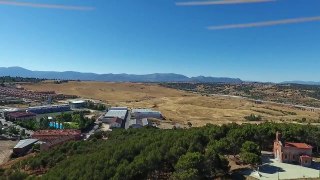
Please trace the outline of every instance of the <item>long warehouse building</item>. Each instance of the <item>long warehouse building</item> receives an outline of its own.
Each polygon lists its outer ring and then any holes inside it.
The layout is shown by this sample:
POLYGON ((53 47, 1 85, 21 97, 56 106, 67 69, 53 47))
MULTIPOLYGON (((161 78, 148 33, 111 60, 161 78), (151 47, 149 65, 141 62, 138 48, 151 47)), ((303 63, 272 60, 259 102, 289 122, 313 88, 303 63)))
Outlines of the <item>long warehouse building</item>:
POLYGON ((115 120, 113 119, 117 118, 122 120, 122 125, 121 125, 123 128, 126 119, 128 115, 128 108, 124 107, 116 108, 118 107, 112 107, 114 108, 110 108, 108 112, 101 118, 102 123, 112 124, 111 123, 115 120))

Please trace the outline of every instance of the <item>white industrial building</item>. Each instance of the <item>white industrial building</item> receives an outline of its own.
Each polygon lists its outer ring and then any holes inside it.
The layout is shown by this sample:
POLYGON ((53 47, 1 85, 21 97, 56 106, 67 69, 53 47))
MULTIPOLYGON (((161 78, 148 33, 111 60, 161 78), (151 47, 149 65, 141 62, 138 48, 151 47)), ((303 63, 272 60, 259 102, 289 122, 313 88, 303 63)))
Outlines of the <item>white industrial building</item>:
POLYGON ((141 128, 147 126, 149 126, 150 125, 148 119, 146 118, 142 118, 144 119, 130 119, 129 122, 129 128, 141 128))
POLYGON ((116 117, 120 118, 124 120, 127 116, 128 112, 128 110, 109 110, 104 116, 104 118, 112 118, 116 117))
MULTIPOLYGON (((121 122, 118 120, 121 119, 124 123, 128 115, 128 108, 124 107, 113 107, 111 108, 110 108, 108 112, 103 116, 102 116, 100 120, 101 120, 102 123, 105 123, 110 124, 115 122, 115 119, 117 119, 117 122, 121 122)), ((123 122, 122 125, 120 126, 123 126, 123 122)))
POLYGON ((163 117, 160 111, 156 111, 149 109, 133 109, 132 112, 132 116, 136 119, 153 118, 161 120, 163 119, 163 117))
POLYGON ((84 108, 86 106, 87 102, 88 101, 82 100, 70 100, 69 103, 71 109, 77 109, 84 108))
POLYGON ((108 109, 110 110, 128 110, 128 107, 112 107, 110 108, 108 109))

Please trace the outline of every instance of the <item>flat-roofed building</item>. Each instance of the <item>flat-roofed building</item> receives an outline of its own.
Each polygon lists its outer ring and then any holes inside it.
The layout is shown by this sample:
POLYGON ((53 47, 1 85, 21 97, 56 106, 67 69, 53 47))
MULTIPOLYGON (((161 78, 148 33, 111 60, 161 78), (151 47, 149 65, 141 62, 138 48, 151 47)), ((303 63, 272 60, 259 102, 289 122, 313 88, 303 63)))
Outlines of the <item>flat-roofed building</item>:
POLYGON ((130 119, 129 122, 129 128, 141 128, 147 126, 149 126, 150 125, 148 119, 146 118, 142 118, 144 119, 130 119))
POLYGON ((69 105, 67 104, 62 104, 60 105, 52 105, 42 106, 30 107, 26 110, 29 112, 31 112, 37 114, 42 114, 53 113, 62 112, 71 111, 71 109, 69 105))
POLYGON ((0 110, 3 112, 1 113, 3 118, 5 118, 9 113, 20 112, 26 112, 26 109, 20 108, 7 108, 0 110))
POLYGON ((69 103, 71 109, 78 109, 86 107, 87 101, 83 100, 70 100, 69 103))
POLYGON ((128 107, 112 107, 110 108, 108 109, 110 110, 128 110, 128 107))
POLYGON ((6 116, 7 119, 11 121, 17 121, 28 120, 35 119, 36 118, 36 114, 35 113, 27 112, 10 112, 12 113, 8 113, 6 116))
POLYGON ((106 118, 112 118, 116 117, 120 118, 124 120, 126 118, 128 111, 129 110, 110 110, 103 116, 106 118))
POLYGON ((108 112, 100 119, 102 123, 105 123, 110 125, 116 122, 115 121, 116 119, 119 123, 120 121, 119 119, 121 119, 121 123, 121 127, 123 127, 127 117, 128 117, 128 109, 125 107, 115 107, 111 108, 110 108, 108 112))
POLYGON ((17 145, 13 148, 13 153, 17 155, 22 155, 26 153, 32 148, 35 143, 39 141, 38 139, 27 139, 23 140, 20 140, 17 145))
POLYGON ((133 109, 132 112, 132 116, 136 119, 152 118, 162 120, 164 119, 160 111, 156 111, 149 109, 133 109))

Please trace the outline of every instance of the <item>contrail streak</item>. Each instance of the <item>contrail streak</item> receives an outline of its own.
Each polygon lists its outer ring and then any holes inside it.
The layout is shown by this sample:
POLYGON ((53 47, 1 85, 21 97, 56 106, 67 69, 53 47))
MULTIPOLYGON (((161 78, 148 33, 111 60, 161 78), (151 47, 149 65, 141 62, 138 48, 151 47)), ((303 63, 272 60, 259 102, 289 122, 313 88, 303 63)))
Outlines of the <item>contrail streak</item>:
POLYGON ((241 24, 235 24, 216 26, 209 26, 208 29, 211 30, 220 30, 229 29, 246 28, 261 27, 272 26, 290 24, 304 23, 307 22, 320 21, 320 16, 315 16, 313 17, 306 17, 290 19, 277 20, 273 21, 268 21, 251 23, 241 24))
POLYGON ((277 0, 216 0, 214 1, 199 1, 181 2, 177 2, 176 5, 179 6, 199 6, 216 5, 223 5, 240 4, 257 3, 274 2, 277 0))
POLYGON ((66 5, 48 4, 34 3, 26 2, 12 1, 4 0, 0 0, 0 5, 4 5, 19 6, 27 7, 40 8, 58 9, 71 10, 88 11, 96 9, 92 7, 82 6, 70 6, 66 5))

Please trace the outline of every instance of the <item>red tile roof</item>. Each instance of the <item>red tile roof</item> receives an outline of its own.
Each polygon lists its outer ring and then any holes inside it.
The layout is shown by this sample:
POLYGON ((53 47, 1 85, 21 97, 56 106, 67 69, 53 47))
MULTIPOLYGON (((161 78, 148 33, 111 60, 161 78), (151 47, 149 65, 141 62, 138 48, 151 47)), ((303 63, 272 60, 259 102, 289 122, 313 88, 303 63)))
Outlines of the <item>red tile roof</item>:
POLYGON ((298 143, 286 142, 285 145, 285 147, 294 147, 300 149, 312 149, 313 147, 305 143, 298 143))
POLYGON ((77 135, 81 134, 81 131, 79 130, 74 130, 68 129, 70 130, 41 130, 34 132, 33 136, 52 136, 56 135, 63 136, 73 135, 77 135))
POLYGON ((72 136, 64 136, 62 137, 53 139, 49 139, 46 141, 46 145, 50 147, 64 142, 73 140, 75 138, 72 136))

